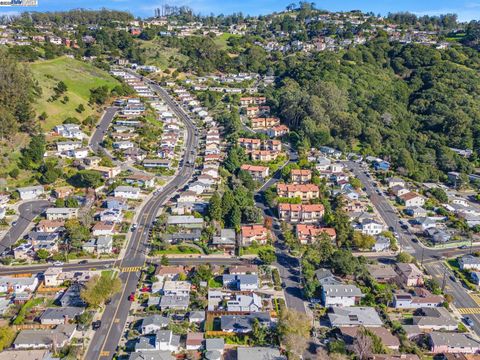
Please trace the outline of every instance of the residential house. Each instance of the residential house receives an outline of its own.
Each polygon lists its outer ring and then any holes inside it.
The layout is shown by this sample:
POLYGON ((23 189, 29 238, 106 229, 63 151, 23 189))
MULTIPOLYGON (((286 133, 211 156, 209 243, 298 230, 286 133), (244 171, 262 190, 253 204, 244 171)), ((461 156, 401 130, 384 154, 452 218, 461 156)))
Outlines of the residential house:
POLYGON ((226 287, 242 291, 249 291, 258 289, 258 275, 254 274, 237 275, 227 274, 222 275, 223 282, 223 286, 226 287))
POLYGON ((391 177, 386 180, 388 188, 392 188, 396 186, 406 187, 405 186, 405 182, 403 179, 396 177, 391 177))
POLYGON ((398 274, 395 271, 392 266, 384 264, 368 264, 367 267, 369 273, 375 280, 376 281, 380 283, 390 283, 394 282, 397 278, 398 274))
POLYGON ((109 235, 114 235, 115 233, 115 223, 110 221, 101 221, 96 223, 95 223, 93 227, 92 228, 92 235, 94 236, 109 235))
POLYGON ((169 318, 158 314, 153 314, 142 319, 141 329, 141 333, 145 335, 146 334, 151 334, 163 329, 165 329, 169 324, 169 318))
POLYGON ((235 297, 227 302, 227 311, 232 312, 257 312, 261 311, 262 307, 262 298, 253 292, 249 294, 235 294, 235 297))
POLYGON ((428 211, 421 207, 417 206, 413 207, 410 207, 405 209, 404 212, 408 215, 416 218, 421 217, 427 217, 428 215, 428 211))
POLYGON ((191 311, 189 314, 189 323, 191 323, 202 324, 205 320, 206 316, 205 315, 205 311, 191 311))
POLYGON ((257 181, 264 181, 269 175, 269 167, 263 166, 252 165, 246 164, 241 165, 241 170, 245 171, 251 174, 252 178, 257 181))
POLYGON ((381 252, 386 251, 390 249, 391 240, 389 238, 380 235, 376 237, 376 239, 375 243, 372 248, 372 251, 379 252, 381 252))
POLYGON ((59 274, 60 275, 63 271, 63 269, 59 267, 50 267, 45 270, 43 277, 44 275, 44 285, 47 287, 57 287, 62 284, 63 280, 60 280, 59 274))
POLYGON ((302 184, 308 183, 311 181, 312 175, 311 170, 305 169, 292 169, 290 175, 291 180, 293 183, 297 183, 302 184))
POLYGON ((424 282, 424 276, 422 272, 415 264, 407 263, 396 263, 396 269, 398 276, 398 282, 402 285, 408 287, 412 287, 423 286, 424 282))
POLYGON ((425 198, 422 196, 416 193, 412 192, 409 192, 402 195, 398 196, 399 199, 401 203, 402 203, 407 207, 423 206, 425 203, 425 198))
POLYGON ((155 351, 167 351, 174 352, 179 350, 180 340, 180 335, 174 335, 171 330, 160 330, 153 334, 140 337, 135 345, 135 352, 142 351, 146 352, 155 351))
POLYGON ((189 296, 191 288, 191 283, 187 281, 179 281, 167 280, 164 284, 162 291, 164 295, 188 296, 189 296))
POLYGON ((277 183, 277 193, 279 197, 292 198, 299 198, 303 201, 307 201, 313 199, 319 198, 319 187, 314 184, 289 184, 277 183))
POLYGON ((236 359, 239 360, 285 360, 288 358, 284 355, 280 354, 280 350, 276 348, 264 347, 237 347, 237 355, 236 359))
POLYGON ((456 330, 458 326, 458 322, 450 312, 446 308, 442 307, 421 307, 423 308, 417 309, 413 317, 413 325, 417 326, 422 330, 439 330, 452 331, 456 330))
POLYGON ((16 337, 12 345, 13 349, 17 350, 28 349, 56 349, 61 348, 68 344, 72 340, 76 326, 75 324, 66 324, 62 325, 57 325, 54 329, 34 330, 21 330, 16 337))
POLYGON ((139 188, 137 188, 130 186, 118 186, 114 191, 114 196, 116 197, 128 199, 139 199, 140 195, 141 192, 139 188))
POLYGON ((48 208, 45 212, 47 220, 61 220, 76 219, 78 216, 78 209, 76 208, 48 208))
POLYGON ((286 125, 280 124, 282 125, 276 125, 272 127, 267 128, 266 131, 267 135, 270 137, 280 137, 289 133, 290 130, 289 129, 286 125))
MULTIPOLYGON (((398 351, 400 346, 400 342, 398 338, 391 333, 387 328, 382 326, 380 327, 366 327, 365 329, 369 332, 375 335, 381 342, 384 347, 392 351, 398 351)), ((359 336, 359 331, 361 331, 361 326, 355 326, 351 327, 340 327, 340 333, 344 342, 345 342, 347 349, 353 350, 353 344, 355 343, 355 339, 359 336)))
POLYGON ((186 343, 186 349, 187 351, 198 350, 202 347, 204 340, 204 333, 200 332, 189 332, 188 334, 187 332, 186 343))
POLYGON ((310 224, 297 224, 295 228, 296 236, 298 240, 299 240, 301 244, 311 244, 320 238, 322 234, 328 235, 331 240, 335 242, 336 236, 336 230, 333 228, 324 228, 316 225, 310 224))
POLYGON ((21 200, 29 200, 36 199, 44 193, 44 189, 43 186, 39 185, 37 186, 33 186, 20 188, 16 188, 20 196, 21 200))
POLYGON ((476 257, 472 255, 465 255, 458 259, 458 263, 461 270, 480 270, 480 257, 476 257))
POLYGON ((160 351, 138 351, 130 353, 128 360, 174 360, 177 358, 172 355, 170 351, 162 351, 158 350, 160 351))
POLYGON ((234 275, 256 274, 258 274, 258 265, 249 264, 247 265, 238 265, 230 266, 228 270, 228 273, 234 275))
POLYGON ((321 295, 322 301, 325 307, 336 306, 355 306, 359 302, 360 298, 364 296, 359 288, 353 285, 348 285, 338 284, 332 285, 326 284, 322 286, 322 291, 321 295))
POLYGON ((270 162, 276 160, 279 154, 278 152, 274 152, 269 150, 253 150, 250 154, 251 160, 254 161, 270 162))
POLYGON ((473 338, 470 334, 466 333, 450 333, 444 332, 434 331, 428 334, 429 338, 430 349, 432 353, 437 354, 451 354, 449 353, 474 354, 480 352, 480 341, 473 338))
POLYGON ((63 199, 72 195, 73 195, 73 189, 70 187, 58 187, 53 190, 53 195, 58 199, 63 199))
POLYGON ((262 225, 242 225, 241 228, 241 244, 244 246, 249 246, 254 242, 260 244, 266 244, 270 238, 270 232, 267 228, 262 225))
POLYGON ((149 188, 154 187, 155 181, 155 180, 154 176, 139 173, 135 174, 129 175, 124 178, 125 182, 136 185, 149 188))
POLYGON ((204 220, 201 218, 197 218, 193 216, 187 215, 183 216, 169 216, 167 220, 167 225, 176 226, 186 229, 202 229, 203 227, 204 220))
POLYGON ((159 308, 162 311, 170 309, 177 310, 186 310, 188 307, 190 302, 190 298, 189 296, 179 295, 163 295, 160 300, 159 308))
POLYGON ((257 312, 252 314, 244 315, 222 315, 220 318, 220 327, 223 332, 236 333, 243 334, 252 332, 253 323, 258 320, 260 324, 267 327, 271 327, 271 317, 269 312, 257 312))
POLYGON ((42 325, 54 325, 67 324, 71 321, 75 320, 76 317, 82 313, 83 313, 84 309, 80 307, 59 307, 55 308, 47 308, 42 314, 39 319, 42 325))
POLYGON ((220 234, 216 236, 213 236, 212 240, 210 244, 213 247, 224 250, 225 251, 229 251, 233 252, 235 250, 236 244, 236 234, 234 229, 221 229, 220 234))
POLYGON ((225 342, 226 341, 222 338, 209 338, 205 340, 205 353, 204 355, 206 360, 221 360, 224 352, 225 342))
POLYGON ((74 283, 64 292, 59 301, 59 304, 63 307, 75 306, 76 307, 86 307, 87 304, 81 299, 80 294, 82 287, 79 283, 74 283))
POLYGON ((39 283, 39 281, 36 275, 33 275, 28 277, 20 277, 0 276, 0 293, 14 293, 29 292, 31 293, 35 291, 39 283))
POLYGON ((330 312, 328 314, 329 321, 332 327, 353 327, 357 326, 374 327, 379 327, 383 325, 383 323, 374 307, 332 307, 330 312))
POLYGON ((398 292, 394 294, 393 301, 393 308, 410 309, 414 309, 426 307, 435 307, 442 306, 444 302, 444 297, 440 295, 435 295, 426 289, 422 288, 415 288, 414 292, 410 293, 398 292))
POLYGON ((377 235, 384 231, 384 225, 380 222, 377 220, 370 218, 365 218, 358 223, 358 227, 360 231, 364 234, 369 235, 377 235))
POLYGON ((55 144, 57 148, 57 152, 61 153, 64 152, 71 151, 82 147, 82 142, 80 141, 66 141, 64 142, 58 142, 55 144))
POLYGON ((283 221, 294 223, 300 222, 309 223, 319 222, 322 220, 324 213, 324 206, 321 204, 315 204, 311 205, 303 204, 297 204, 279 203, 278 206, 279 218, 283 221))
POLYGON ((36 226, 36 230, 39 232, 48 233, 60 232, 64 230, 64 226, 65 222, 62 220, 46 220, 44 219, 39 222, 36 226))
POLYGON ((395 196, 398 197, 402 196, 410 192, 410 191, 403 186, 401 185, 394 185, 393 187, 389 188, 389 190, 388 191, 395 196))

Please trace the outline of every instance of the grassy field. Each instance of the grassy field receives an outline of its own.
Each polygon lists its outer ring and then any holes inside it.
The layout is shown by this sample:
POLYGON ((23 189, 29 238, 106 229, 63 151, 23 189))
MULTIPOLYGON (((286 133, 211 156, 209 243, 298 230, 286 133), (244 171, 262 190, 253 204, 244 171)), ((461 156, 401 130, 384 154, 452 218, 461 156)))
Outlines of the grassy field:
POLYGON ((91 65, 77 60, 65 57, 61 57, 52 60, 40 61, 36 62, 31 65, 31 70, 42 89, 42 95, 38 100, 35 106, 35 110, 38 116, 45 111, 49 117, 41 124, 45 130, 49 130, 56 125, 63 122, 66 117, 76 117, 82 120, 88 116, 96 114, 97 109, 88 106, 88 102, 91 88, 106 85, 111 89, 119 82, 106 72, 91 65), (59 99, 53 102, 46 101, 54 94, 53 89, 59 81, 63 81, 67 86, 68 89, 65 95, 69 96, 69 101, 64 104, 59 99), (83 104, 86 110, 80 114, 75 111, 79 104, 83 104))
POLYGON ((188 57, 179 53, 178 49, 165 47, 159 41, 154 39, 150 41, 139 41, 140 47, 146 52, 147 64, 156 66, 163 70, 168 69, 177 68, 181 64, 188 61, 188 57), (169 60, 173 56, 178 60, 173 62, 173 63, 169 60))
POLYGON ((215 44, 224 50, 228 50, 229 47, 227 43, 228 39, 229 39, 232 37, 240 37, 240 35, 237 35, 229 33, 223 33, 222 35, 218 36, 214 39, 215 44))

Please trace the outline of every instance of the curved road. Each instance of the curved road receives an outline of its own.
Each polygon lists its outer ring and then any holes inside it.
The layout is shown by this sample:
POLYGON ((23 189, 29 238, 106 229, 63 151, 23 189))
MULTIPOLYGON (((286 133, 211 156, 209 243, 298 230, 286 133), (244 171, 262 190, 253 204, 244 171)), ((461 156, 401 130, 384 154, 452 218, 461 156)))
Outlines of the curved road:
POLYGON ((50 207, 52 205, 49 201, 45 200, 33 200, 21 204, 18 209, 19 217, 15 226, 11 227, 3 238, 0 242, 0 252, 4 251, 7 248, 13 244, 20 239, 22 235, 29 226, 33 219, 44 212, 46 208, 50 207))
MULTIPOLYGON (((125 256, 120 264, 120 268, 139 268, 145 265, 148 248, 149 230, 159 211, 164 204, 176 191, 184 186, 191 178, 195 168, 189 165, 192 156, 191 151, 198 146, 198 139, 196 135, 196 128, 193 122, 179 107, 162 88, 152 83, 152 87, 159 94, 172 110, 185 124, 187 131, 183 164, 174 178, 163 189, 161 193, 147 202, 139 214, 137 228, 130 239, 125 256)), ((120 275, 123 285, 121 293, 116 295, 106 308, 102 318, 102 327, 96 332, 85 357, 87 359, 111 359, 114 354, 121 339, 131 304, 127 297, 135 291, 140 277, 140 271, 136 272, 125 272, 120 275)))

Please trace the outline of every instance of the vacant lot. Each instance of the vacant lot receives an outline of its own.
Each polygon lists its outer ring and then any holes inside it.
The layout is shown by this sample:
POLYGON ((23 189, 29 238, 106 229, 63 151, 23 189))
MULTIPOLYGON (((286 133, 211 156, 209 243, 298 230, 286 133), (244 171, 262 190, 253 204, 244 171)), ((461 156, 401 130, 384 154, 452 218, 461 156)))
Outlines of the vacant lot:
POLYGON ((76 117, 81 120, 88 116, 96 113, 97 109, 89 106, 88 101, 91 88, 106 85, 111 89, 119 82, 106 72, 86 63, 74 59, 63 57, 51 60, 35 62, 31 67, 32 72, 42 89, 42 95, 38 100, 35 106, 35 110, 38 116, 44 112, 48 115, 46 121, 42 122, 42 126, 45 130, 49 130, 54 126, 62 122, 68 117, 76 117), (53 90, 60 80, 67 85, 68 91, 58 99, 53 102, 46 101, 54 94, 53 90), (85 111, 80 114, 75 110, 80 104, 84 105, 85 111), (63 104, 61 101, 64 95, 68 96, 69 100, 63 104))

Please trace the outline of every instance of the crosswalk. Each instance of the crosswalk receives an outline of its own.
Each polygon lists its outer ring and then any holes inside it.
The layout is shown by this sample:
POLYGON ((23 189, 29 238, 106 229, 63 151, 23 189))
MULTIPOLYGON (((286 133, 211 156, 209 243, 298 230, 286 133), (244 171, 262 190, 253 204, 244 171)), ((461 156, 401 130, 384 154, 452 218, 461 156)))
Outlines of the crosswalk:
POLYGON ((101 351, 100 353, 100 357, 108 357, 110 356, 110 352, 108 351, 101 351))
POLYGON ((480 294, 471 293, 469 294, 472 299, 473 300, 474 300, 477 305, 480 306, 480 294))
POLYGON ((137 272, 142 270, 142 267, 140 266, 134 266, 132 267, 123 267, 120 269, 122 273, 123 272, 137 272))
POLYGON ((480 308, 476 307, 478 308, 457 308, 458 312, 461 314, 480 314, 480 308))

